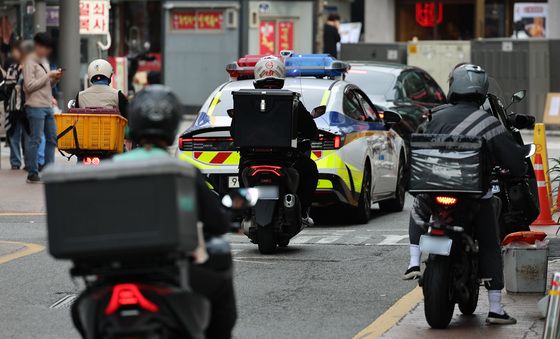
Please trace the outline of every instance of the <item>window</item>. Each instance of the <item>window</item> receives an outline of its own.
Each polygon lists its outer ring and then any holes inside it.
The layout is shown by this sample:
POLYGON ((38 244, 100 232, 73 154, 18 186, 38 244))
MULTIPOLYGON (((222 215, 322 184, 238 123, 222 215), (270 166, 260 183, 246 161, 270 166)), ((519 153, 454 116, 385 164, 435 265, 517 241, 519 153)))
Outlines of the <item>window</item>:
POLYGON ((343 110, 345 115, 355 120, 362 121, 366 121, 366 116, 363 111, 359 101, 355 94, 355 92, 351 89, 347 89, 344 95, 343 104, 343 110))
POLYGON ((403 74, 403 86, 405 93, 406 97, 414 101, 426 101, 430 102, 428 98, 429 94, 426 88, 425 82, 419 74, 413 71, 410 71, 403 74))
POLYGON ((367 119, 367 120, 372 121, 380 121, 377 109, 373 106, 372 106, 364 94, 360 92, 355 92, 356 95, 362 106, 365 113, 366 113, 367 119))
POLYGON ((446 103, 446 98, 444 93, 439 86, 432 77, 428 74, 424 72, 422 74, 425 80, 429 94, 430 97, 433 98, 432 102, 438 104, 442 104, 446 103))

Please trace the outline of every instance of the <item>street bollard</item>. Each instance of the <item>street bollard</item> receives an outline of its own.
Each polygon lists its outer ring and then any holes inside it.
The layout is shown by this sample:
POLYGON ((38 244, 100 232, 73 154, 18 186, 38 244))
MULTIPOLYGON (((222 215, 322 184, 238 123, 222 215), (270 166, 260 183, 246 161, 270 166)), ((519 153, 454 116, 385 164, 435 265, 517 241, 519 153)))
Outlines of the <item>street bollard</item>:
POLYGON ((560 272, 556 272, 552 280, 551 284, 551 288, 549 292, 549 301, 543 339, 560 339, 560 272))

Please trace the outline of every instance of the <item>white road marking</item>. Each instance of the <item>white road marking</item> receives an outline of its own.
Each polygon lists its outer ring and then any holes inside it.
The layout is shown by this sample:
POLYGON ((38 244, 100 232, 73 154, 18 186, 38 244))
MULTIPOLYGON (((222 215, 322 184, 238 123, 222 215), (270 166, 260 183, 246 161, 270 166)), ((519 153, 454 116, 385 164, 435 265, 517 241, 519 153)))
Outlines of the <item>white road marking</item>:
POLYGON ((382 235, 386 238, 385 239, 379 243, 375 245, 383 246, 408 245, 407 243, 400 243, 400 241, 406 238, 408 238, 408 235, 382 235))
POLYGON ((48 307, 54 309, 67 308, 71 306, 74 302, 78 296, 75 294, 69 294, 64 296, 48 307))
POLYGON ((336 236, 327 236, 320 239, 315 243, 319 244, 328 244, 333 243, 341 238, 341 236, 340 236, 334 235, 336 236))

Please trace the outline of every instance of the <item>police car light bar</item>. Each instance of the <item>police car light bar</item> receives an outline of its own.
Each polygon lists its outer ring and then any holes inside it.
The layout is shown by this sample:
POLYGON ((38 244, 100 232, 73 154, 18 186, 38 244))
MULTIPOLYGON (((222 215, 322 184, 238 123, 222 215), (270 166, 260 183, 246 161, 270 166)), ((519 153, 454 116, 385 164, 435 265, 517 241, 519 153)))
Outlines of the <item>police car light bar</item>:
MULTIPOLYGON (((286 67, 286 77, 310 77, 325 78, 323 77, 333 78, 340 77, 349 71, 350 65, 334 58, 327 54, 294 54, 290 51, 283 51, 280 53, 284 60, 286 67)), ((250 79, 254 78, 254 67, 259 59, 267 55, 247 55, 241 58, 236 62, 226 65, 226 70, 232 78, 239 80, 244 79, 250 79)))

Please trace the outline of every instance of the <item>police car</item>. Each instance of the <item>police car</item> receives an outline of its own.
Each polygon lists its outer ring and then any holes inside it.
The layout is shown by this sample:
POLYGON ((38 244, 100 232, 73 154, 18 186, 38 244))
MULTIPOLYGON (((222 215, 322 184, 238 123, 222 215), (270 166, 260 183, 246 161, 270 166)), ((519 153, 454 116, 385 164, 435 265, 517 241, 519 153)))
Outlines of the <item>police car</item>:
MULTIPOLYGON (((382 210, 393 212, 402 211, 405 198, 405 186, 406 152, 403 140, 391 127, 401 119, 395 112, 379 112, 360 88, 341 79, 348 68, 346 64, 325 55, 292 55, 285 58, 287 76, 284 88, 301 94, 301 101, 309 111, 318 106, 327 106, 323 115, 314 117, 320 132, 320 138, 312 142, 312 159, 316 162, 319 172, 319 180, 314 200, 314 206, 343 205, 354 207, 350 212, 356 222, 368 222, 372 204, 378 203, 382 210)), ((232 92, 253 87, 252 67, 261 56, 250 56, 240 59, 237 63, 228 65, 227 70, 235 80, 220 85, 208 98, 202 107, 194 123, 180 136, 178 146, 178 157, 197 166, 208 178, 209 184, 220 194, 239 186, 238 175, 239 154, 235 149, 229 131, 231 121, 227 111, 233 107, 232 92)))

